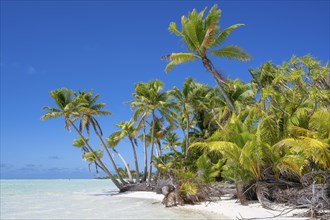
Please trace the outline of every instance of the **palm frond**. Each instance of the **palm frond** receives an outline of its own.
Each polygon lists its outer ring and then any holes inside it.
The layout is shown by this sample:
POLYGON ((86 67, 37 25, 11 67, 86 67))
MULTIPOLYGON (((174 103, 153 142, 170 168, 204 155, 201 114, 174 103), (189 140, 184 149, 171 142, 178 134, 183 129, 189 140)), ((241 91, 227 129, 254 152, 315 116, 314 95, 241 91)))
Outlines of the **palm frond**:
POLYGON ((286 171, 284 170, 293 172, 297 174, 301 174, 305 165, 306 165, 308 161, 303 157, 300 155, 285 155, 280 161, 278 165, 278 169, 279 168, 281 172, 286 171))
POLYGON ((238 60, 243 61, 247 61, 251 59, 250 55, 249 55, 242 49, 237 46, 233 45, 229 45, 217 50, 210 51, 210 54, 217 56, 221 58, 225 58, 238 60))
POLYGON ((313 130, 313 131, 317 131, 320 138, 329 139, 330 139, 330 112, 325 109, 320 109, 320 110, 315 112, 310 119, 309 126, 309 128, 313 130))
POLYGON ((171 22, 168 28, 168 30, 172 33, 173 33, 178 36, 182 37, 183 36, 182 32, 181 32, 178 30, 175 22, 171 22))
POLYGON ((49 112, 47 113, 40 117, 42 118, 39 119, 44 120, 48 119, 57 118, 63 116, 63 113, 61 112, 49 112))
POLYGON ((214 43, 215 29, 215 25, 213 24, 211 24, 207 30, 204 37, 203 41, 200 46, 199 50, 200 50, 203 54, 206 49, 211 48, 214 43))
POLYGON ((239 159, 241 154, 241 148, 240 148, 235 144, 231 142, 223 141, 214 141, 210 142, 196 142, 189 146, 189 149, 194 148, 200 148, 207 151, 208 152, 216 152, 225 155, 225 157, 231 160, 236 161, 237 165, 239 163, 239 159))
POLYGON ((244 24, 237 24, 233 25, 223 30, 216 36, 214 40, 214 44, 218 46, 221 46, 227 38, 228 38, 232 31, 241 26, 244 26, 244 24))
POLYGON ((220 17, 221 17, 221 11, 216 4, 209 10, 209 12, 205 19, 205 26, 208 27, 212 24, 218 25, 220 17))
POLYGON ((175 66, 189 61, 193 61, 197 58, 199 58, 201 57, 197 55, 192 53, 172 53, 170 56, 170 63, 166 66, 165 71, 167 73, 175 66))

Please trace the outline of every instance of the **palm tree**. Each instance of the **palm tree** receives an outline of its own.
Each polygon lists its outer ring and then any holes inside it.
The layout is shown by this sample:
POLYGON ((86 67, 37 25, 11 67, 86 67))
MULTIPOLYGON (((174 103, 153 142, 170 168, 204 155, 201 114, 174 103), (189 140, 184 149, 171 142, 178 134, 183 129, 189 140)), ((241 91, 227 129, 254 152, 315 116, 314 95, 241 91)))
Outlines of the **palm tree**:
POLYGON ((163 146, 164 144, 163 148, 164 150, 167 149, 171 149, 172 151, 176 151, 175 149, 176 147, 181 145, 182 144, 178 141, 180 140, 178 136, 175 132, 171 131, 169 132, 168 132, 164 135, 163 146))
POLYGON ((70 132, 70 126, 72 126, 79 136, 83 141, 90 152, 105 172, 120 191, 124 190, 123 185, 117 181, 117 180, 110 172, 102 161, 98 156, 95 150, 92 149, 87 140, 82 133, 74 123, 74 122, 80 115, 80 109, 84 106, 86 106, 86 104, 77 99, 73 97, 74 92, 66 88, 61 88, 63 89, 54 90, 50 92, 50 97, 54 100, 57 107, 46 106, 42 109, 49 111, 42 116, 41 115, 41 120, 43 120, 55 118, 64 117, 65 123, 65 128, 70 132))
MULTIPOLYGON (((91 154, 91 153, 88 148, 87 148, 83 139, 81 138, 77 138, 79 139, 74 139, 72 145, 73 146, 79 148, 81 148, 82 154, 82 158, 86 159, 85 154, 87 154, 87 153, 91 154)), ((89 171, 90 169, 90 164, 93 163, 95 164, 96 170, 98 174, 98 168, 102 169, 104 171, 102 167, 102 166, 99 165, 95 157, 94 156, 94 161, 90 162, 89 167, 89 171)), ((87 142, 90 140, 87 138, 85 138, 86 142, 87 142)), ((98 157, 101 158, 103 157, 103 154, 102 153, 102 157, 98 157)), ((96 154, 99 155, 101 154, 96 154)))
POLYGON ((194 80, 190 78, 189 78, 184 81, 184 84, 182 88, 182 91, 176 87, 173 88, 170 92, 176 99, 177 106, 179 110, 179 111, 182 115, 179 124, 184 132, 186 142, 185 145, 185 156, 187 157, 188 150, 189 146, 189 130, 191 125, 190 116, 192 113, 192 104, 195 98, 195 93, 197 86, 194 80))
POLYGON ((85 152, 82 156, 85 161, 89 162, 88 167, 90 173, 91 171, 91 167, 90 169, 91 164, 95 163, 96 172, 98 175, 99 171, 98 173, 97 159, 95 158, 100 158, 100 160, 103 156, 103 154, 102 150, 96 150, 92 152, 85 152), (95 156, 93 155, 97 155, 97 157, 95 156))
MULTIPOLYGON (((289 126, 289 131, 290 137, 281 140, 273 146, 274 150, 282 156, 278 164, 281 170, 288 170, 301 175, 305 169, 305 171, 310 171, 319 169, 330 170, 330 127, 329 123, 330 119, 330 112, 326 109, 320 109, 309 117, 308 123, 300 123, 303 127, 292 125, 289 126)), ((309 116, 306 113, 305 116, 299 119, 305 121, 305 118, 309 116)))
POLYGON ((268 156, 266 152, 270 152, 270 147, 267 141, 263 140, 262 127, 263 123, 262 119, 259 123, 257 127, 251 125, 254 121, 245 122, 240 118, 232 114, 232 116, 229 124, 228 122, 223 129, 219 130, 204 142, 196 142, 189 147, 192 148, 200 148, 204 149, 205 153, 211 153, 213 152, 220 153, 226 161, 226 163, 223 167, 223 171, 222 175, 227 178, 235 181, 239 198, 242 204, 244 201, 238 186, 249 180, 255 180, 258 184, 258 181, 262 180, 262 173, 265 162, 268 156))
POLYGON ((143 132, 142 136, 138 137, 143 141, 144 147, 144 151, 143 149, 144 155, 144 169, 142 181, 146 181, 147 180, 147 176, 148 170, 147 172, 148 167, 147 146, 146 131, 145 121, 144 116, 140 124, 140 126, 144 127, 143 128, 143 132))
POLYGON ((116 155, 120 158, 126 169, 126 170, 129 180, 130 183, 133 183, 132 173, 131 172, 128 164, 121 154, 117 151, 115 147, 118 145, 119 141, 119 140, 116 139, 115 136, 110 135, 109 138, 105 138, 105 139, 107 143, 107 147, 111 148, 116 155))
MULTIPOLYGON (((152 161, 153 154, 155 141, 154 140, 155 134, 155 130, 156 112, 163 116, 169 123, 174 123, 174 117, 175 113, 169 109, 174 105, 168 102, 170 98, 168 92, 162 92, 163 87, 164 87, 163 83, 159 80, 153 80, 148 83, 141 82, 135 85, 135 93, 133 93, 134 100, 130 102, 131 108, 135 108, 134 119, 135 120, 140 117, 140 121, 138 124, 138 128, 146 118, 151 115, 152 124, 151 129, 151 141, 150 162, 152 161)), ((149 164, 148 183, 151 179, 152 167, 152 163, 149 164)))
POLYGON ((114 125, 120 128, 120 130, 115 132, 109 136, 109 139, 113 139, 113 140, 117 141, 117 145, 121 139, 128 138, 131 144, 132 149, 133 153, 136 171, 136 182, 140 182, 138 161, 137 157, 135 144, 136 146, 137 142, 137 139, 136 141, 135 133, 137 128, 134 127, 134 121, 131 119, 130 121, 122 122, 121 123, 114 125))
POLYGON ((166 56, 170 61, 165 70, 166 73, 170 71, 174 66, 190 61, 194 61, 196 58, 201 60, 204 66, 211 74, 217 83, 222 94, 225 100, 232 112, 235 112, 235 108, 231 100, 230 100, 222 86, 226 84, 223 77, 215 68, 208 56, 210 54, 221 58, 236 59, 234 60, 247 61, 251 59, 251 58, 245 51, 237 46, 230 45, 217 49, 217 47, 221 47, 233 30, 244 24, 235 24, 221 31, 219 25, 218 25, 221 14, 221 10, 217 9, 217 5, 214 5, 209 11, 208 15, 204 18, 205 9, 199 13, 195 9, 187 16, 182 16, 181 23, 182 27, 182 31, 178 31, 176 23, 171 22, 168 29, 170 32, 180 37, 183 42, 187 45, 189 52, 185 53, 182 52, 178 53, 172 53, 166 56))
POLYGON ((105 103, 97 103, 98 97, 99 99, 99 94, 96 94, 94 97, 91 90, 88 93, 84 92, 80 92, 77 94, 75 94, 76 98, 77 99, 81 101, 83 103, 85 103, 85 105, 79 109, 80 117, 80 125, 79 129, 81 133, 85 127, 88 134, 90 133, 90 125, 92 125, 94 131, 97 136, 101 142, 103 147, 105 150, 116 173, 120 181, 124 184, 127 182, 122 178, 122 177, 116 165, 112 156, 109 151, 106 144, 101 136, 103 135, 102 129, 101 128, 98 122, 95 117, 96 116, 102 116, 111 115, 111 112, 107 110, 101 110, 105 107, 105 103))

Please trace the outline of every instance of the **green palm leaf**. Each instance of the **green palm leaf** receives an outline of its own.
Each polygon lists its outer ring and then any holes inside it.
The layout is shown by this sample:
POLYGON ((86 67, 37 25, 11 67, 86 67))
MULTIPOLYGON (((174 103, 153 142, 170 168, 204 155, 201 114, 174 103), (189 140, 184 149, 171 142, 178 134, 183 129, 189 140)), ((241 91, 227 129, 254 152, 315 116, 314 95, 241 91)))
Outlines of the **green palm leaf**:
POLYGON ((209 12, 205 19, 205 26, 208 27, 212 24, 216 24, 218 27, 219 20, 221 16, 221 10, 217 8, 217 5, 214 5, 209 11, 209 12))
POLYGON ((233 25, 223 30, 215 37, 214 41, 215 45, 220 46, 224 43, 224 41, 228 38, 232 31, 241 26, 244 26, 244 24, 237 24, 233 25))
POLYGON ((250 55, 247 54, 243 49, 238 47, 238 46, 233 45, 229 45, 217 50, 210 51, 210 54, 223 58, 233 59, 243 61, 247 61, 251 59, 250 55))
POLYGON ((178 30, 175 22, 171 22, 168 28, 168 30, 172 33, 173 33, 178 36, 182 37, 183 36, 182 32, 181 32, 178 30))
POLYGON ((170 63, 166 66, 165 71, 167 73, 175 66, 189 61, 193 61, 197 58, 201 58, 201 57, 195 54, 191 53, 172 53, 169 58, 170 58, 170 63))

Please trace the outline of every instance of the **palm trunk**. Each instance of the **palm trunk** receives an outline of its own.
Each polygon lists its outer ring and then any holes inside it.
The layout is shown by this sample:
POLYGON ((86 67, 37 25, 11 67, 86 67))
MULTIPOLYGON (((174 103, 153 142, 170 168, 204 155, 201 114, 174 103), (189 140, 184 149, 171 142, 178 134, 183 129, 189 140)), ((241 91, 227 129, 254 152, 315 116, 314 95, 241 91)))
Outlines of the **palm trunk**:
MULTIPOLYGON (((143 130, 144 146, 144 170, 143 181, 146 181, 147 177, 147 172, 148 174, 147 167, 148 167, 147 162, 148 164, 147 155, 147 147, 146 136, 145 125, 143 130)), ((143 122, 144 124, 144 121, 143 122)))
POLYGON ((111 155, 102 138, 99 133, 95 130, 95 132, 100 140, 105 150, 106 151, 108 156, 115 171, 120 181, 124 184, 128 183, 122 178, 122 177, 114 161, 112 156, 111 155))
POLYGON ((158 157, 161 157, 162 155, 162 151, 160 142, 158 141, 156 145, 158 149, 158 157))
POLYGON ((129 141, 130 140, 133 152, 135 165, 136 169, 136 182, 140 182, 139 169, 137 156, 135 146, 131 137, 129 137, 129 141))
POLYGON ((237 198, 238 198, 241 204, 242 205, 246 205, 246 200, 245 196, 242 192, 241 188, 238 183, 238 182, 235 181, 235 185, 237 194, 237 198))
POLYGON ((149 170, 147 182, 149 183, 151 182, 152 166, 152 160, 154 148, 154 132, 155 122, 154 117, 155 119, 154 113, 154 109, 152 112, 152 121, 153 119, 152 126, 151 142, 152 146, 151 145, 150 161, 149 170))
POLYGON ((82 134, 79 130, 74 124, 71 120, 70 123, 72 126, 76 131, 79 135, 80 137, 84 142, 89 151, 92 152, 93 155, 104 171, 109 177, 118 189, 121 191, 124 189, 123 185, 118 182, 118 181, 110 172, 101 160, 95 153, 93 149, 90 146, 82 134))
MULTIPOLYGON (((186 146, 185 153, 185 157, 186 159, 188 155, 189 141, 189 123, 190 123, 189 119, 189 115, 186 113, 187 122, 186 127, 186 146)), ((184 109, 185 109, 185 105, 184 104, 184 109)), ((183 110, 185 111, 187 110, 183 110)))
POLYGON ((202 61, 204 66, 211 74, 217 83, 221 93, 222 93, 223 96, 230 109, 233 113, 236 113, 236 111, 233 103, 229 98, 227 94, 224 90, 222 86, 222 85, 224 82, 223 78, 221 76, 217 70, 214 67, 211 61, 210 61, 206 56, 202 58, 202 61))
POLYGON ((126 168, 129 180, 129 182, 133 183, 133 180, 131 172, 127 163, 125 160, 118 151, 114 148, 113 147, 113 151, 118 155, 125 167, 126 168))

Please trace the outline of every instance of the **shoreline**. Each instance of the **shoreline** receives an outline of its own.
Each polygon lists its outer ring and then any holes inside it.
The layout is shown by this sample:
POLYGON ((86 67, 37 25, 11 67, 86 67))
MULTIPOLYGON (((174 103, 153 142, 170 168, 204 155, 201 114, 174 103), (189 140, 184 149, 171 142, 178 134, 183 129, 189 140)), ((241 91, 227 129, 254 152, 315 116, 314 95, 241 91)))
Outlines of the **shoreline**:
MULTIPOLYGON (((229 199, 226 197, 221 197, 222 199, 214 202, 201 202, 200 204, 190 205, 186 204, 183 206, 170 207, 172 208, 186 211, 190 211, 197 212, 203 215, 209 219, 231 219, 233 220, 246 218, 247 219, 251 218, 256 219, 274 219, 279 220, 283 219, 288 220, 298 220, 309 219, 306 217, 296 217, 292 215, 302 213, 307 209, 297 209, 290 212, 286 214, 280 215, 284 208, 289 210, 284 211, 284 214, 290 210, 286 207, 282 204, 277 204, 278 210, 269 210, 264 208, 257 202, 249 202, 248 205, 244 206, 239 203, 234 199, 229 199)), ((145 192, 141 191, 137 192, 131 191, 129 192, 119 193, 114 196, 130 198, 138 198, 142 199, 153 200, 161 203, 164 196, 161 194, 157 194, 154 192, 145 192)))

